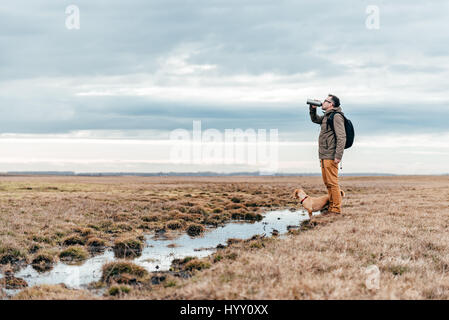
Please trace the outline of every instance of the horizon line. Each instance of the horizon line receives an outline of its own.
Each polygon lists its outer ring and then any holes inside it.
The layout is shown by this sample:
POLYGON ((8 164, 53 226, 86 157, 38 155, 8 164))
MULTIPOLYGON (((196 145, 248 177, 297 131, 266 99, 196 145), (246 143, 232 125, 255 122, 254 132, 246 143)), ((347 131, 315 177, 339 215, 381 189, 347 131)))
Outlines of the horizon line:
MULTIPOLYGON (((166 172, 89 172, 60 171, 8 171, 4 172, 0 172, 0 176, 19 176, 23 175, 28 176, 38 175, 51 176, 144 176, 212 176, 279 176, 321 176, 321 173, 276 173, 270 174, 266 173, 262 173, 258 171, 252 172, 239 171, 226 173, 210 171, 186 172, 174 172, 172 171, 166 172)), ((372 173, 357 172, 353 173, 342 173, 338 176, 444 176, 449 175, 449 173, 431 174, 411 174, 379 173, 372 173)))

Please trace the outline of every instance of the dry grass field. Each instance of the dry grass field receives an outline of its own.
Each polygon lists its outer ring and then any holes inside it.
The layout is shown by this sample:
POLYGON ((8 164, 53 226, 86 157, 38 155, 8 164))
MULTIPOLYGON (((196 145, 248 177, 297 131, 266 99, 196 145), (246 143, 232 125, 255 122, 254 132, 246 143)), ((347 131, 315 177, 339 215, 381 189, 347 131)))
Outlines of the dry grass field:
MULTIPOLYGON (((340 183, 345 193, 342 216, 317 216, 308 224, 284 237, 267 237, 231 243, 208 258, 179 261, 175 269, 187 272, 188 278, 179 277, 174 273, 157 278, 162 275, 149 274, 123 259, 121 265, 106 266, 109 274, 94 286, 106 288, 104 295, 94 295, 90 290, 72 290, 59 285, 25 288, 14 299, 447 299, 449 295, 449 176, 399 176, 395 177, 340 177, 340 183), (379 289, 369 289, 366 285, 366 267, 376 265, 380 271, 379 289)), ((61 259, 70 258, 82 260, 92 255, 92 247, 141 248, 144 234, 161 231, 184 230, 201 230, 201 226, 226 223, 232 219, 257 220, 262 212, 282 208, 301 208, 292 197, 293 189, 301 187, 312 196, 325 194, 325 189, 320 177, 71 177, 5 176, 0 178, 0 262, 4 274, 31 264, 45 269, 61 259)), ((5 294, 1 288, 0 297, 5 294)))

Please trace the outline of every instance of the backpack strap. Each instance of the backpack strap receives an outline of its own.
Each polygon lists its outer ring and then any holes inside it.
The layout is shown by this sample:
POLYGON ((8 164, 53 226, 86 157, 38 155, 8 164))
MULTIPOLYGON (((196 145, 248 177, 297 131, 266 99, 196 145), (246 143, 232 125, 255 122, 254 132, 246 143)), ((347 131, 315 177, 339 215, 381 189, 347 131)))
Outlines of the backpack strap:
POLYGON ((335 112, 332 112, 327 119, 326 123, 326 127, 328 130, 329 126, 331 126, 331 128, 334 132, 333 120, 335 112))
POLYGON ((330 126, 332 130, 334 135, 335 141, 337 141, 336 133, 334 127, 334 117, 337 113, 342 115, 343 119, 345 119, 344 115, 340 112, 338 111, 334 111, 332 112, 331 112, 327 120, 327 129, 330 126))

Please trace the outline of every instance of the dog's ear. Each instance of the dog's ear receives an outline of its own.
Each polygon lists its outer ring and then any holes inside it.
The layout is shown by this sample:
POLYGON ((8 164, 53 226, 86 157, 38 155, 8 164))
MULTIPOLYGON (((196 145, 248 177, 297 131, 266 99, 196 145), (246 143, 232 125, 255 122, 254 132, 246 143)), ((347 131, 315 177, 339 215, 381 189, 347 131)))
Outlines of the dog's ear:
POLYGON ((299 190, 300 189, 295 189, 294 192, 294 197, 297 199, 299 199, 299 194, 298 196, 299 190))
POLYGON ((304 192, 304 190, 300 188, 299 189, 295 189, 294 193, 294 197, 297 199, 301 198, 300 197, 299 194, 303 192, 304 192))

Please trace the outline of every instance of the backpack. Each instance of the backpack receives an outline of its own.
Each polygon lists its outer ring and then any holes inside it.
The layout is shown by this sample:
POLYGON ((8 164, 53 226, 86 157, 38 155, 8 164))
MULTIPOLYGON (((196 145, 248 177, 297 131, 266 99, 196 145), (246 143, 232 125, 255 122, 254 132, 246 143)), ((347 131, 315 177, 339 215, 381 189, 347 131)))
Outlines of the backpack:
POLYGON ((354 128, 351 121, 348 119, 340 112, 335 111, 331 113, 327 120, 327 124, 328 128, 330 126, 334 134, 336 141, 336 134, 334 128, 334 124, 333 119, 334 121, 334 114, 339 113, 343 116, 345 129, 346 133, 346 138, 345 149, 349 148, 353 145, 355 133, 354 128))

